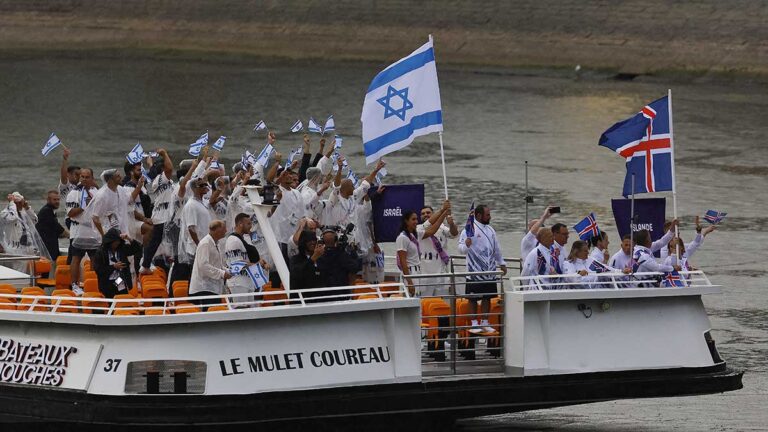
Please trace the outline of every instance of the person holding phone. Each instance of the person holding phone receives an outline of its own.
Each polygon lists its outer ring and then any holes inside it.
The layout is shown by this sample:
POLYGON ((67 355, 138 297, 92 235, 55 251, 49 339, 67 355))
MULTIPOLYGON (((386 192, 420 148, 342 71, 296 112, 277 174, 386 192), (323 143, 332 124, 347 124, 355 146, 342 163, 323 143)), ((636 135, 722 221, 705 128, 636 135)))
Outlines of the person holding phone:
POLYGON ((93 259, 93 266, 97 275, 99 290, 106 298, 113 298, 118 294, 126 294, 133 285, 128 258, 136 254, 142 250, 142 245, 134 240, 130 240, 127 234, 121 234, 119 229, 111 228, 103 236, 101 245, 97 250, 93 259))

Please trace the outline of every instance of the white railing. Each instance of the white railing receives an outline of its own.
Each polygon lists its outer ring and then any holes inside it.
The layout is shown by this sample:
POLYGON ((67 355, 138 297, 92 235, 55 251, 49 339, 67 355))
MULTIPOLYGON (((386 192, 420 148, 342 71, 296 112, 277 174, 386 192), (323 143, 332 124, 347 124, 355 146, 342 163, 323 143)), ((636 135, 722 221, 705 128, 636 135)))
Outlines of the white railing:
POLYGON ((510 277, 510 289, 516 291, 565 290, 614 289, 660 287, 672 289, 684 289, 688 287, 713 286, 703 271, 680 271, 681 281, 685 286, 673 286, 667 287, 659 283, 665 274, 650 272, 629 274, 619 273, 603 273, 595 274, 591 273, 584 277, 577 274, 510 277))

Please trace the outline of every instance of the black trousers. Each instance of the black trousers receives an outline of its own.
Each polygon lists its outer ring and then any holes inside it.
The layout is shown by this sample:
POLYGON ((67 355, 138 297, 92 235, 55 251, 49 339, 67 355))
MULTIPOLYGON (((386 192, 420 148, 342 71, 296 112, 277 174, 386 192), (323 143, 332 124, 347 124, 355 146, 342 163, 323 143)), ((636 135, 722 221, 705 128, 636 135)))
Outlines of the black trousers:
MULTIPOLYGON (((194 300, 193 303, 201 306, 201 311, 206 312, 209 306, 221 304, 220 299, 216 298, 210 298, 206 299, 194 300)), ((190 297, 194 297, 213 296, 217 295, 216 293, 205 291, 201 291, 203 292, 198 292, 190 295, 190 297)))
POLYGON ((142 267, 146 268, 150 268, 153 258, 158 249, 162 242, 164 230, 164 224, 153 225, 152 235, 149 244, 144 247, 143 254, 142 267))

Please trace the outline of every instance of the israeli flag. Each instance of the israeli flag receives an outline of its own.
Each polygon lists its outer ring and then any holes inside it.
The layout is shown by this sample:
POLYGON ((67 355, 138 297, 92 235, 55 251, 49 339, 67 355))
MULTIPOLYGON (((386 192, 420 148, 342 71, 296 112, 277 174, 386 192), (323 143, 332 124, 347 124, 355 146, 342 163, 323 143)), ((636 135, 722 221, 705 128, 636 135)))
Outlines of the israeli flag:
POLYGON ((259 154, 256 158, 255 162, 261 165, 266 168, 268 165, 270 157, 275 151, 274 147, 270 144, 267 144, 264 148, 259 154))
POLYGON ((385 167, 378 172, 375 178, 376 183, 380 185, 383 184, 383 180, 386 176, 388 173, 385 167))
POLYGON ((308 130, 309 132, 318 133, 322 133, 322 129, 318 123, 311 117, 310 118, 308 122, 308 130))
POLYGON ((256 160, 254 156, 250 152, 246 150, 244 154, 241 157, 241 163, 243 167, 243 169, 248 169, 248 168, 256 163, 256 160))
POLYGON ((355 186, 357 186, 359 180, 355 173, 354 173, 352 169, 349 169, 347 174, 345 177, 345 178, 350 179, 355 186))
POLYGON ((133 164, 140 163, 142 159, 146 153, 145 153, 141 144, 137 143, 129 153, 127 154, 126 158, 129 163, 133 164))
POLYGON ((337 135, 335 135, 335 140, 334 149, 342 149, 343 139, 341 136, 337 135))
POLYGON ((303 122, 302 124, 301 120, 297 120, 294 124, 290 129, 291 132, 294 133, 298 132, 303 130, 303 122))
POLYGON ((244 269, 248 267, 247 263, 243 261, 238 261, 230 263, 229 268, 228 270, 230 274, 235 275, 239 275, 244 269))
POLYGON ((226 136, 220 136, 212 146, 213 149, 218 151, 221 152, 226 141, 226 136))
POLYGON ((263 120, 261 120, 254 126, 253 131, 256 132, 267 129, 267 127, 263 120))
POLYGON ((207 145, 208 141, 208 131, 199 137, 194 143, 190 144, 189 150, 189 154, 195 157, 199 156, 200 153, 203 147, 207 145))
POLYGON ((147 184, 152 183, 152 179, 149 175, 148 169, 147 171, 144 167, 145 166, 141 166, 141 173, 144 178, 145 178, 147 184))
POLYGON ((288 157, 286 164, 288 166, 290 166, 294 160, 294 159, 298 158, 300 159, 303 153, 303 149, 300 147, 292 151, 291 149, 291 151, 288 157))
POLYGON ((46 156, 53 150, 57 147, 62 144, 61 140, 57 136, 55 133, 51 133, 51 135, 42 149, 42 156, 46 156))
POLYGON ((221 167, 220 163, 216 160, 212 160, 209 166, 209 169, 220 169, 221 167))
POLYGON ((441 104, 432 39, 408 56, 393 64, 378 74, 370 84, 365 98, 361 117, 363 145, 367 164, 371 164, 385 155, 405 147, 411 143, 415 137, 443 130, 441 104))
POLYGON ((333 118, 333 115, 330 115, 327 119, 325 125, 323 129, 323 135, 325 135, 325 133, 335 131, 335 122, 333 118))
POLYGON ((246 272, 254 284, 257 289, 256 291, 260 291, 263 287, 269 280, 267 275, 262 266, 258 263, 246 268, 246 272))

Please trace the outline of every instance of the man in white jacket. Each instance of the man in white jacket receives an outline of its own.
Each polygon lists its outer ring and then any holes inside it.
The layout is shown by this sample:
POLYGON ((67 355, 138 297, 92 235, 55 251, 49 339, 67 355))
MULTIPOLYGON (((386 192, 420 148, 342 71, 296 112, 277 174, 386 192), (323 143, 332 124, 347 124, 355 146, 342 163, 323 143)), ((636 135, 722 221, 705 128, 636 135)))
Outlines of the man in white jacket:
MULTIPOLYGON (((222 254, 218 247, 217 242, 226 236, 226 227, 224 222, 220 220, 214 220, 208 225, 209 233, 198 242, 189 289, 190 297, 224 295, 224 282, 232 277, 225 267, 222 254)), ((204 306, 220 303, 218 298, 200 300, 196 303, 203 305, 203 312, 208 308, 204 306)))

